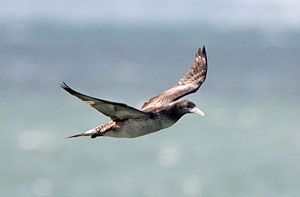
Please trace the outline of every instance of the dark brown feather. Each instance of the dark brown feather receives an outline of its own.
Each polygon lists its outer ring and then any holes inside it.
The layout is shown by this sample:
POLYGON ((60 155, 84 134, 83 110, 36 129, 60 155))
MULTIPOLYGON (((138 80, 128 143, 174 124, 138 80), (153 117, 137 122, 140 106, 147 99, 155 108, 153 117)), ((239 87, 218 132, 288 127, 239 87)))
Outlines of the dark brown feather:
POLYGON ((164 92, 163 93, 152 98, 146 102, 144 104, 142 107, 142 111, 150 111, 151 109, 159 107, 165 105, 178 99, 186 95, 196 92, 200 87, 205 80, 206 79, 207 69, 207 59, 205 47, 203 46, 202 51, 200 47, 199 49, 195 56, 194 61, 191 67, 183 77, 184 78, 180 79, 178 83, 179 85, 169 89, 164 92))
POLYGON ((144 118, 149 116, 149 114, 134 108, 122 103, 118 103, 104 100, 91 97, 80 93, 72 89, 66 84, 63 82, 61 85, 62 88, 72 95, 75 96, 89 104, 89 105, 105 115, 108 116, 113 120, 120 120, 130 118, 144 118))

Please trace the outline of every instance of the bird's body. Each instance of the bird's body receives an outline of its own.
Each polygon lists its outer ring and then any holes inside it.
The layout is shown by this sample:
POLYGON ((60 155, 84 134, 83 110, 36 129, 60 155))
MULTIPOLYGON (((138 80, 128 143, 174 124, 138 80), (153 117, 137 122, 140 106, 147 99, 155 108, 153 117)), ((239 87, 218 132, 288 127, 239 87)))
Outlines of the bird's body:
POLYGON ((62 88, 71 94, 86 102, 103 114, 110 117, 111 121, 87 131, 71 136, 70 137, 90 136, 93 138, 100 136, 105 136, 121 138, 133 138, 152 133, 171 126, 179 120, 184 115, 188 113, 195 113, 202 116, 205 114, 197 108, 194 103, 180 98, 186 95, 197 91, 206 78, 207 68, 207 62, 205 48, 204 48, 196 53, 194 62, 192 66, 185 76, 179 81, 179 85, 172 88, 150 99, 149 101, 145 102, 141 110, 136 109, 125 104, 102 100, 84 95, 72 89, 64 83, 62 84, 62 88))
POLYGON ((121 138, 133 138, 141 136, 155 132, 164 128, 166 128, 174 124, 176 122, 165 117, 161 117, 155 116, 156 117, 146 119, 142 118, 136 119, 129 119, 118 121, 111 121, 105 124, 95 128, 95 132, 96 131, 98 130, 97 135, 93 136, 92 134, 92 137, 101 136, 107 136, 121 138))

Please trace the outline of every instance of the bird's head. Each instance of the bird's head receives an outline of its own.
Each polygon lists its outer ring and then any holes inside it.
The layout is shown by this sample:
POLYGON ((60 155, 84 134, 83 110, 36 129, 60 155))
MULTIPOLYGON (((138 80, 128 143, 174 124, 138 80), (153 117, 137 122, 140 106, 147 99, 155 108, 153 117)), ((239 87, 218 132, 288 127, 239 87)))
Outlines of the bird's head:
POLYGON ((196 106, 193 102, 186 100, 179 100, 175 103, 174 103, 176 107, 176 111, 183 115, 189 113, 193 113, 201 116, 205 116, 205 113, 196 107, 196 106))

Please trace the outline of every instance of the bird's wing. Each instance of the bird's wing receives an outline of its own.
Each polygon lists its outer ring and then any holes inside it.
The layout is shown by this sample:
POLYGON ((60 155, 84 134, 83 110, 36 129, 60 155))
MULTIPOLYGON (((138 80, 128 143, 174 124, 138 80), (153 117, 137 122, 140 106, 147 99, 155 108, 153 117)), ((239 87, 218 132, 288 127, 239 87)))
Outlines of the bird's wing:
POLYGON ((178 81, 178 85, 174 87, 167 90, 161 94, 154 97, 149 100, 143 104, 142 109, 144 111, 146 111, 150 109, 156 108, 176 100, 188 94, 190 94, 196 92, 204 81, 205 81, 207 72, 207 59, 205 47, 201 48, 197 51, 195 56, 194 61, 191 67, 183 77, 183 78, 178 81))
POLYGON ((130 118, 138 118, 145 117, 149 116, 149 114, 134 108, 122 103, 118 103, 95 98, 82 94, 72 89, 67 85, 63 82, 61 85, 62 88, 72 95, 75 96, 89 104, 89 105, 105 115, 110 117, 113 120, 118 120, 130 118))

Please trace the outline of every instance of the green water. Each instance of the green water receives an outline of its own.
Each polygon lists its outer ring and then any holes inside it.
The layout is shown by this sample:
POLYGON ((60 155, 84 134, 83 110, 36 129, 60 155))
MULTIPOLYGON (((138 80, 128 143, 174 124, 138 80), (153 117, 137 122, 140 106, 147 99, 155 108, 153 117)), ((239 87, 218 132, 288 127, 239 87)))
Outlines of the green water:
POLYGON ((8 196, 100 196, 236 196, 295 196, 299 193, 300 171, 300 164, 299 127, 298 120, 300 113, 293 101, 287 103, 279 101, 268 102, 264 100, 249 102, 245 101, 236 105, 232 100, 223 100, 206 97, 195 102, 201 104, 208 115, 202 118, 191 115, 185 116, 175 126, 157 133, 135 139, 125 139, 99 138, 92 140, 88 138, 78 139, 64 139, 64 137, 80 130, 90 128, 107 120, 79 102, 64 97, 60 98, 40 98, 36 100, 23 100, 21 103, 13 99, 9 102, 0 104, 3 113, 1 119, 5 124, 1 125, 2 136, 1 171, 1 196, 8 196))

